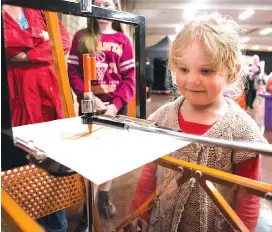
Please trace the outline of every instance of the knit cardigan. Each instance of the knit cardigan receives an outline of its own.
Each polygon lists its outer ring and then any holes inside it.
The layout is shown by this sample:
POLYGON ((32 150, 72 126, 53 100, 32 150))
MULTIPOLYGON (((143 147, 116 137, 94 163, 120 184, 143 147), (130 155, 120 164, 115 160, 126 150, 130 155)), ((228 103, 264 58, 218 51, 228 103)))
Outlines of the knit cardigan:
MULTIPOLYGON (((228 231, 229 226, 226 220, 213 204, 211 200, 204 191, 196 182, 194 177, 175 190, 170 194, 162 197, 157 201, 152 208, 149 223, 148 232, 211 232, 215 231, 222 232, 228 231)), ((254 120, 233 101, 229 99, 225 99, 228 104, 228 110, 203 136, 229 140, 244 141, 254 143, 267 143, 254 120)), ((257 155, 251 152, 234 150, 225 148, 204 145, 199 143, 194 142, 168 155, 173 157, 226 172, 231 173, 235 165, 257 155)), ((161 126, 180 130, 178 119, 178 113, 184 100, 183 96, 175 100, 175 101, 165 104, 149 117, 149 119, 155 121, 161 126)), ((214 185, 232 207, 235 199, 235 189, 231 189, 226 186, 216 184, 214 185)), ((170 175, 174 178, 178 175, 174 170, 169 173, 169 169, 159 166, 157 172, 157 186, 160 186, 164 179, 170 175)))

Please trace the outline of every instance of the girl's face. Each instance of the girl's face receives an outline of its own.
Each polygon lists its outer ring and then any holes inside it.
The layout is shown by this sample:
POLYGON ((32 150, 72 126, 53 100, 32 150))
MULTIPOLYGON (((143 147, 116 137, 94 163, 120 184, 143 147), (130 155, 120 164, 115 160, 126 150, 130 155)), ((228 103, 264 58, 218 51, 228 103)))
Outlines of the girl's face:
MULTIPOLYGON (((102 8, 112 9, 115 10, 116 8, 115 4, 114 4, 113 0, 96 0, 94 1, 94 5, 95 5, 102 8)), ((97 19, 98 23, 101 24, 109 23, 110 22, 111 24, 111 21, 109 21, 101 19, 97 19)))
POLYGON ((192 105, 199 106, 203 106, 208 105, 213 103, 217 100, 222 96, 222 91, 226 85, 227 75, 225 72, 221 73, 216 72, 212 67, 212 65, 208 56, 205 52, 202 45, 201 47, 198 43, 193 43, 188 45, 185 49, 181 51, 182 55, 180 59, 177 59, 176 65, 173 71, 176 73, 176 82, 180 92, 192 105))

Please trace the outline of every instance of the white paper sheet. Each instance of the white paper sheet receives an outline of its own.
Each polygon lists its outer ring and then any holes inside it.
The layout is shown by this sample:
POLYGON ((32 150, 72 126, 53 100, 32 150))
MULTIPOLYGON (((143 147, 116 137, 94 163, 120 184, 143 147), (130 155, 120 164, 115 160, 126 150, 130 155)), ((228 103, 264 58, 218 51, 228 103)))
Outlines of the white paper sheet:
POLYGON ((44 123, 22 126, 13 128, 13 136, 21 139, 26 142, 32 140, 36 147, 44 151, 48 157, 72 169, 96 184, 101 184, 109 180, 113 179, 155 160, 162 156, 170 153, 188 144, 189 142, 174 139, 168 136, 133 130, 129 131, 119 130, 107 127, 93 125, 93 132, 89 135, 87 125, 82 125, 80 117, 53 121, 44 123))

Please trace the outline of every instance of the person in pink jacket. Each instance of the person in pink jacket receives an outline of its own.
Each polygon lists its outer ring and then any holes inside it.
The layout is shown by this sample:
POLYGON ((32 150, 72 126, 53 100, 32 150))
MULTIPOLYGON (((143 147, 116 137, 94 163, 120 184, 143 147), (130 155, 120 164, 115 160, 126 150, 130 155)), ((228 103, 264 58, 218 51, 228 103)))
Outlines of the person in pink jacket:
MULTIPOLYGON (((96 57, 96 66, 97 80, 91 82, 93 92, 96 97, 96 102, 97 108, 106 108, 105 115, 113 116, 117 114, 128 115, 128 105, 134 97, 135 93, 135 60, 132 45, 129 38, 123 32, 120 23, 99 19, 88 18, 87 27, 75 33, 72 43, 70 54, 68 58, 68 73, 71 86, 76 95, 79 106, 79 114, 82 114, 80 105, 84 94, 84 83, 83 72, 82 55, 86 53, 96 57), (110 103, 107 105, 103 104, 106 102, 110 103)), ((114 205, 109 200, 108 193, 112 182, 110 181, 98 187, 98 207, 100 215, 107 219, 112 218, 116 212, 114 205)), ((112 9, 119 9, 118 4, 116 0, 96 0, 92 2, 97 6, 112 9)), ((78 226, 77 231, 84 231, 87 225, 86 214, 85 208, 82 221, 78 226)))
MULTIPOLYGON (((120 24, 113 22, 99 19, 99 20, 88 18, 87 28, 78 31, 74 36, 70 53, 68 60, 68 72, 71 86, 77 97, 79 105, 82 99, 84 91, 83 76, 82 54, 87 53, 96 56, 97 66, 97 80, 92 82, 92 88, 93 92, 98 99, 98 104, 103 106, 102 102, 109 102, 107 108, 106 115, 112 115, 120 114, 127 115, 128 109, 128 105, 133 98, 135 93, 135 60, 133 54, 133 49, 130 40, 122 31, 120 24)), ((116 8, 116 1, 108 0, 96 0, 94 4, 101 7, 112 8, 116 8)))

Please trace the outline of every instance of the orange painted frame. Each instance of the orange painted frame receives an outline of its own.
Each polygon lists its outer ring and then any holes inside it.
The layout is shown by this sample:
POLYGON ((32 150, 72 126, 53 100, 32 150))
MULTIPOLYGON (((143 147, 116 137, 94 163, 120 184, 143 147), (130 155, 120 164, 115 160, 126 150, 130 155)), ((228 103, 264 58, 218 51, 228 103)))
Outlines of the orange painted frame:
MULTIPOLYGON (((241 220, 224 198, 215 187, 212 183, 213 182, 231 187, 236 186, 243 189, 249 193, 265 198, 267 197, 267 194, 272 192, 272 185, 253 180, 243 177, 228 173, 203 166, 174 158, 169 156, 165 156, 153 162, 162 166, 173 170, 178 171, 182 170, 183 174, 177 181, 177 185, 180 186, 193 176, 210 197, 214 203, 219 209, 231 226, 238 231, 247 232, 249 231, 241 220)), ((164 189, 169 185, 172 179, 167 179, 157 188, 143 204, 115 229, 116 232, 120 231, 133 222, 133 220, 141 216, 145 212, 151 208, 154 201, 162 194, 164 189)))
POLYGON ((2 212, 1 210, 2 216, 2 220, 14 231, 27 232, 25 231, 45 232, 43 228, 30 217, 16 202, 1 186, 1 206, 2 212))
POLYGON ((58 20, 57 13, 53 12, 48 12, 46 11, 44 12, 47 25, 47 29, 49 34, 49 36, 51 43, 51 47, 56 74, 62 102, 63 109, 65 117, 65 118, 72 117, 76 117, 75 113, 71 89, 68 76, 67 67, 65 59, 65 55, 63 49, 60 30, 58 20))

